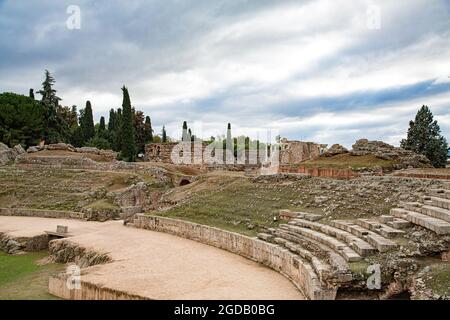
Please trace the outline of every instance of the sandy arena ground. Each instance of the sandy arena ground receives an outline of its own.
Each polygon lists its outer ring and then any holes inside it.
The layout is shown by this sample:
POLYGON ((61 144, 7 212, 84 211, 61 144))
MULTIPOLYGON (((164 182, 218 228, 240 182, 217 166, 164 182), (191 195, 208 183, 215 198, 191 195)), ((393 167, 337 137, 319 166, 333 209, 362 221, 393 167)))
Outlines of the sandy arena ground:
POLYGON ((86 268, 82 273, 82 280, 154 299, 304 299, 291 282, 277 272, 242 257, 213 247, 167 234, 138 229, 124 227, 120 221, 102 223, 73 220, 17 217, 0 217, 0 231, 16 236, 31 236, 41 234, 47 230, 56 230, 56 225, 68 225, 70 233, 74 235, 70 240, 84 247, 108 253, 114 261, 108 264, 86 268))

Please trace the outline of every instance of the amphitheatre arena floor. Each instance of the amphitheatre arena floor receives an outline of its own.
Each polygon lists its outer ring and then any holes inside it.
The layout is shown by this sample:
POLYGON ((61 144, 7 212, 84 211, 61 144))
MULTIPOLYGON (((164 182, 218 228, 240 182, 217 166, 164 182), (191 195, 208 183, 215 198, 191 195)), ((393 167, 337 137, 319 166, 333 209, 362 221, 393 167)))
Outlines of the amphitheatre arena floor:
POLYGON ((58 224, 67 225, 70 233, 74 235, 69 240, 84 247, 109 254, 113 260, 111 263, 89 267, 82 271, 82 280, 117 290, 154 299, 303 299, 302 295, 288 279, 276 272, 259 264, 234 254, 206 245, 167 234, 138 229, 124 227, 121 220, 102 223, 73 220, 0 216, 0 232, 5 232, 17 237, 38 235, 48 230, 55 231, 58 224))

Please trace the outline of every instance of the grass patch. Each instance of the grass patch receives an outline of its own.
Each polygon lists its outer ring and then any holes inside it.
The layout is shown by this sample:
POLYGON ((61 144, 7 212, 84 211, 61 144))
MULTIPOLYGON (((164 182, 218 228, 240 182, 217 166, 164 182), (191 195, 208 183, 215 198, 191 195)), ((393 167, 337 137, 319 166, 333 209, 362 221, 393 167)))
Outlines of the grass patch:
POLYGON ((349 154, 341 154, 336 156, 328 157, 320 157, 314 160, 309 160, 301 163, 300 166, 311 167, 327 168, 344 169, 348 168, 355 169, 375 167, 381 167, 384 169, 392 169, 397 162, 390 160, 386 160, 378 158, 372 155, 357 156, 353 156, 349 154))
POLYGON ((179 189, 183 196, 178 198, 175 193, 172 198, 183 199, 186 194, 189 198, 180 204, 166 211, 155 211, 149 213, 162 216, 178 218, 252 236, 256 235, 260 227, 276 227, 280 222, 273 219, 278 216, 279 209, 301 209, 291 202, 298 197, 298 192, 289 184, 267 184, 257 183, 242 177, 210 177, 179 189))
POLYGON ((436 264, 430 265, 431 269, 430 273, 425 276, 424 279, 426 287, 430 288, 435 293, 441 296, 445 295, 450 297, 450 263, 440 263, 436 264))
POLYGON ((49 264, 41 266, 36 264, 37 261, 47 256, 48 252, 38 252, 28 253, 24 255, 10 255, 0 252, 0 300, 27 300, 50 299, 58 299, 48 293, 48 279, 50 275, 55 273, 64 269, 64 265, 60 264, 49 264))
POLYGON ((351 271, 356 274, 363 274, 366 279, 370 274, 367 273, 367 269, 369 266, 371 264, 363 260, 360 261, 354 262, 349 262, 348 264, 351 271))
POLYGON ((109 210, 119 210, 120 208, 120 207, 106 199, 102 199, 94 202, 86 206, 85 208, 96 210, 106 211, 109 210))

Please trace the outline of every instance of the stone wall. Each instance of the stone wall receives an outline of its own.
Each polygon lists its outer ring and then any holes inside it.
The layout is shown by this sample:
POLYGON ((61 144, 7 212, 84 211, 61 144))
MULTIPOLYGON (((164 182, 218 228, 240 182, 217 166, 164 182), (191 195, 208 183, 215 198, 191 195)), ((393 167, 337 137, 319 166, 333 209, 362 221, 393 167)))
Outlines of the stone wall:
POLYGON ((326 145, 323 145, 311 142, 295 141, 290 141, 286 139, 281 139, 280 162, 281 165, 286 164, 296 164, 305 161, 314 159, 320 156, 324 151, 326 145))
POLYGON ((5 252, 9 254, 14 254, 19 253, 23 251, 40 251, 45 249, 48 247, 49 239, 47 234, 44 234, 31 237, 13 237, 9 235, 4 233, 0 233, 0 250, 5 252))
POLYGON ((51 218, 66 219, 84 219, 84 214, 81 212, 72 212, 68 211, 48 210, 32 209, 22 208, 0 208, 0 216, 12 216, 35 217, 51 218))
POLYGON ((337 288, 324 288, 310 265, 291 252, 277 245, 239 234, 212 227, 175 219, 139 214, 135 218, 134 223, 135 227, 155 231, 168 233, 216 247, 242 256, 265 265, 284 275, 294 283, 297 287, 307 298, 315 300, 330 299, 335 299, 337 288))
POLYGON ((279 171, 283 173, 298 173, 307 174, 313 177, 319 177, 339 179, 349 179, 361 176, 360 174, 350 169, 345 169, 323 168, 307 168, 303 166, 296 168, 288 166, 281 166, 279 171))
POLYGON ((58 275, 50 276, 49 279, 48 290, 50 294, 68 300, 149 300, 147 298, 137 295, 127 293, 122 291, 118 291, 104 286, 100 286, 81 280, 80 281, 80 289, 72 289, 68 287, 67 283, 69 275, 63 273, 58 275))

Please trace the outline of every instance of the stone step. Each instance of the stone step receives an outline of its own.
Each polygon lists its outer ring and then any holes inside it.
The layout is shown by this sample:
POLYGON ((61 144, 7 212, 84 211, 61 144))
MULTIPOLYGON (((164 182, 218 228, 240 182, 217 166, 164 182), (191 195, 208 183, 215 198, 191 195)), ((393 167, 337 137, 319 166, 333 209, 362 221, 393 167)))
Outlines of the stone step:
POLYGON ((394 218, 393 221, 387 222, 387 225, 393 228, 398 229, 406 229, 412 227, 413 225, 412 223, 408 221, 401 218, 394 218))
POLYGON ((303 219, 311 221, 317 221, 323 218, 323 215, 310 213, 296 211, 292 211, 285 209, 283 209, 279 211, 279 215, 281 219, 286 220, 291 220, 297 218, 303 219))
POLYGON ((450 200, 448 199, 441 198, 435 197, 431 197, 431 201, 433 205, 434 206, 445 209, 450 209, 450 200))
POLYGON ((334 237, 339 240, 343 241, 349 245, 352 249, 362 256, 366 256, 373 253, 377 250, 368 243, 360 238, 346 231, 327 225, 319 223, 307 221, 300 219, 295 219, 289 223, 295 225, 311 229, 315 231, 321 232, 329 236, 334 237))
POLYGON ((405 232, 401 230, 395 229, 389 226, 370 219, 357 219, 356 218, 355 223, 363 227, 381 235, 386 238, 395 238, 395 237, 403 235, 405 232))
POLYGON ((405 209, 391 209, 391 214, 395 216, 409 221, 415 224, 423 227, 427 229, 431 230, 440 235, 450 234, 450 223, 446 221, 413 211, 409 211, 405 209))
POLYGON ((450 210, 449 210, 431 205, 428 205, 420 203, 415 202, 411 202, 409 203, 405 203, 404 208, 405 210, 417 212, 423 214, 439 219, 449 222, 450 222, 450 210))
POLYGON ((333 237, 327 235, 310 229, 296 226, 292 225, 282 225, 281 228, 294 232, 299 233, 299 234, 317 241, 328 246, 333 249, 343 257, 348 262, 353 262, 362 260, 361 256, 352 249, 349 246, 333 237))
POLYGON ((259 239, 269 242, 272 242, 274 240, 274 236, 270 234, 264 233, 258 233, 257 236, 259 239))
POLYGON ((335 227, 351 233, 357 236, 366 240, 370 244, 376 248, 380 252, 386 252, 392 249, 397 247, 396 243, 388 239, 387 239, 380 235, 367 229, 355 224, 351 221, 341 220, 335 220, 331 221, 331 225, 335 227))
POLYGON ((450 222, 450 210, 445 209, 432 206, 424 205, 421 209, 421 213, 425 214, 432 217, 440 219, 445 221, 450 222))
POLYGON ((382 215, 378 217, 378 221, 382 223, 386 223, 391 222, 394 220, 394 217, 390 215, 382 215))
POLYGON ((330 278, 332 275, 331 266, 327 263, 317 258, 314 254, 307 250, 303 248, 296 243, 288 240, 286 234, 282 237, 276 237, 272 240, 276 243, 283 246, 292 252, 295 253, 307 261, 310 262, 315 272, 319 277, 320 280, 323 281, 330 278))
POLYGON ((450 190, 440 189, 429 189, 427 192, 427 194, 431 197, 437 197, 446 199, 450 199, 450 190))
POLYGON ((332 269, 333 278, 339 282, 347 282, 352 280, 352 276, 347 262, 344 258, 331 248, 311 238, 305 237, 297 233, 291 232, 285 229, 275 229, 274 234, 277 238, 281 238, 287 240, 296 244, 312 253, 321 260, 328 261, 332 269))

